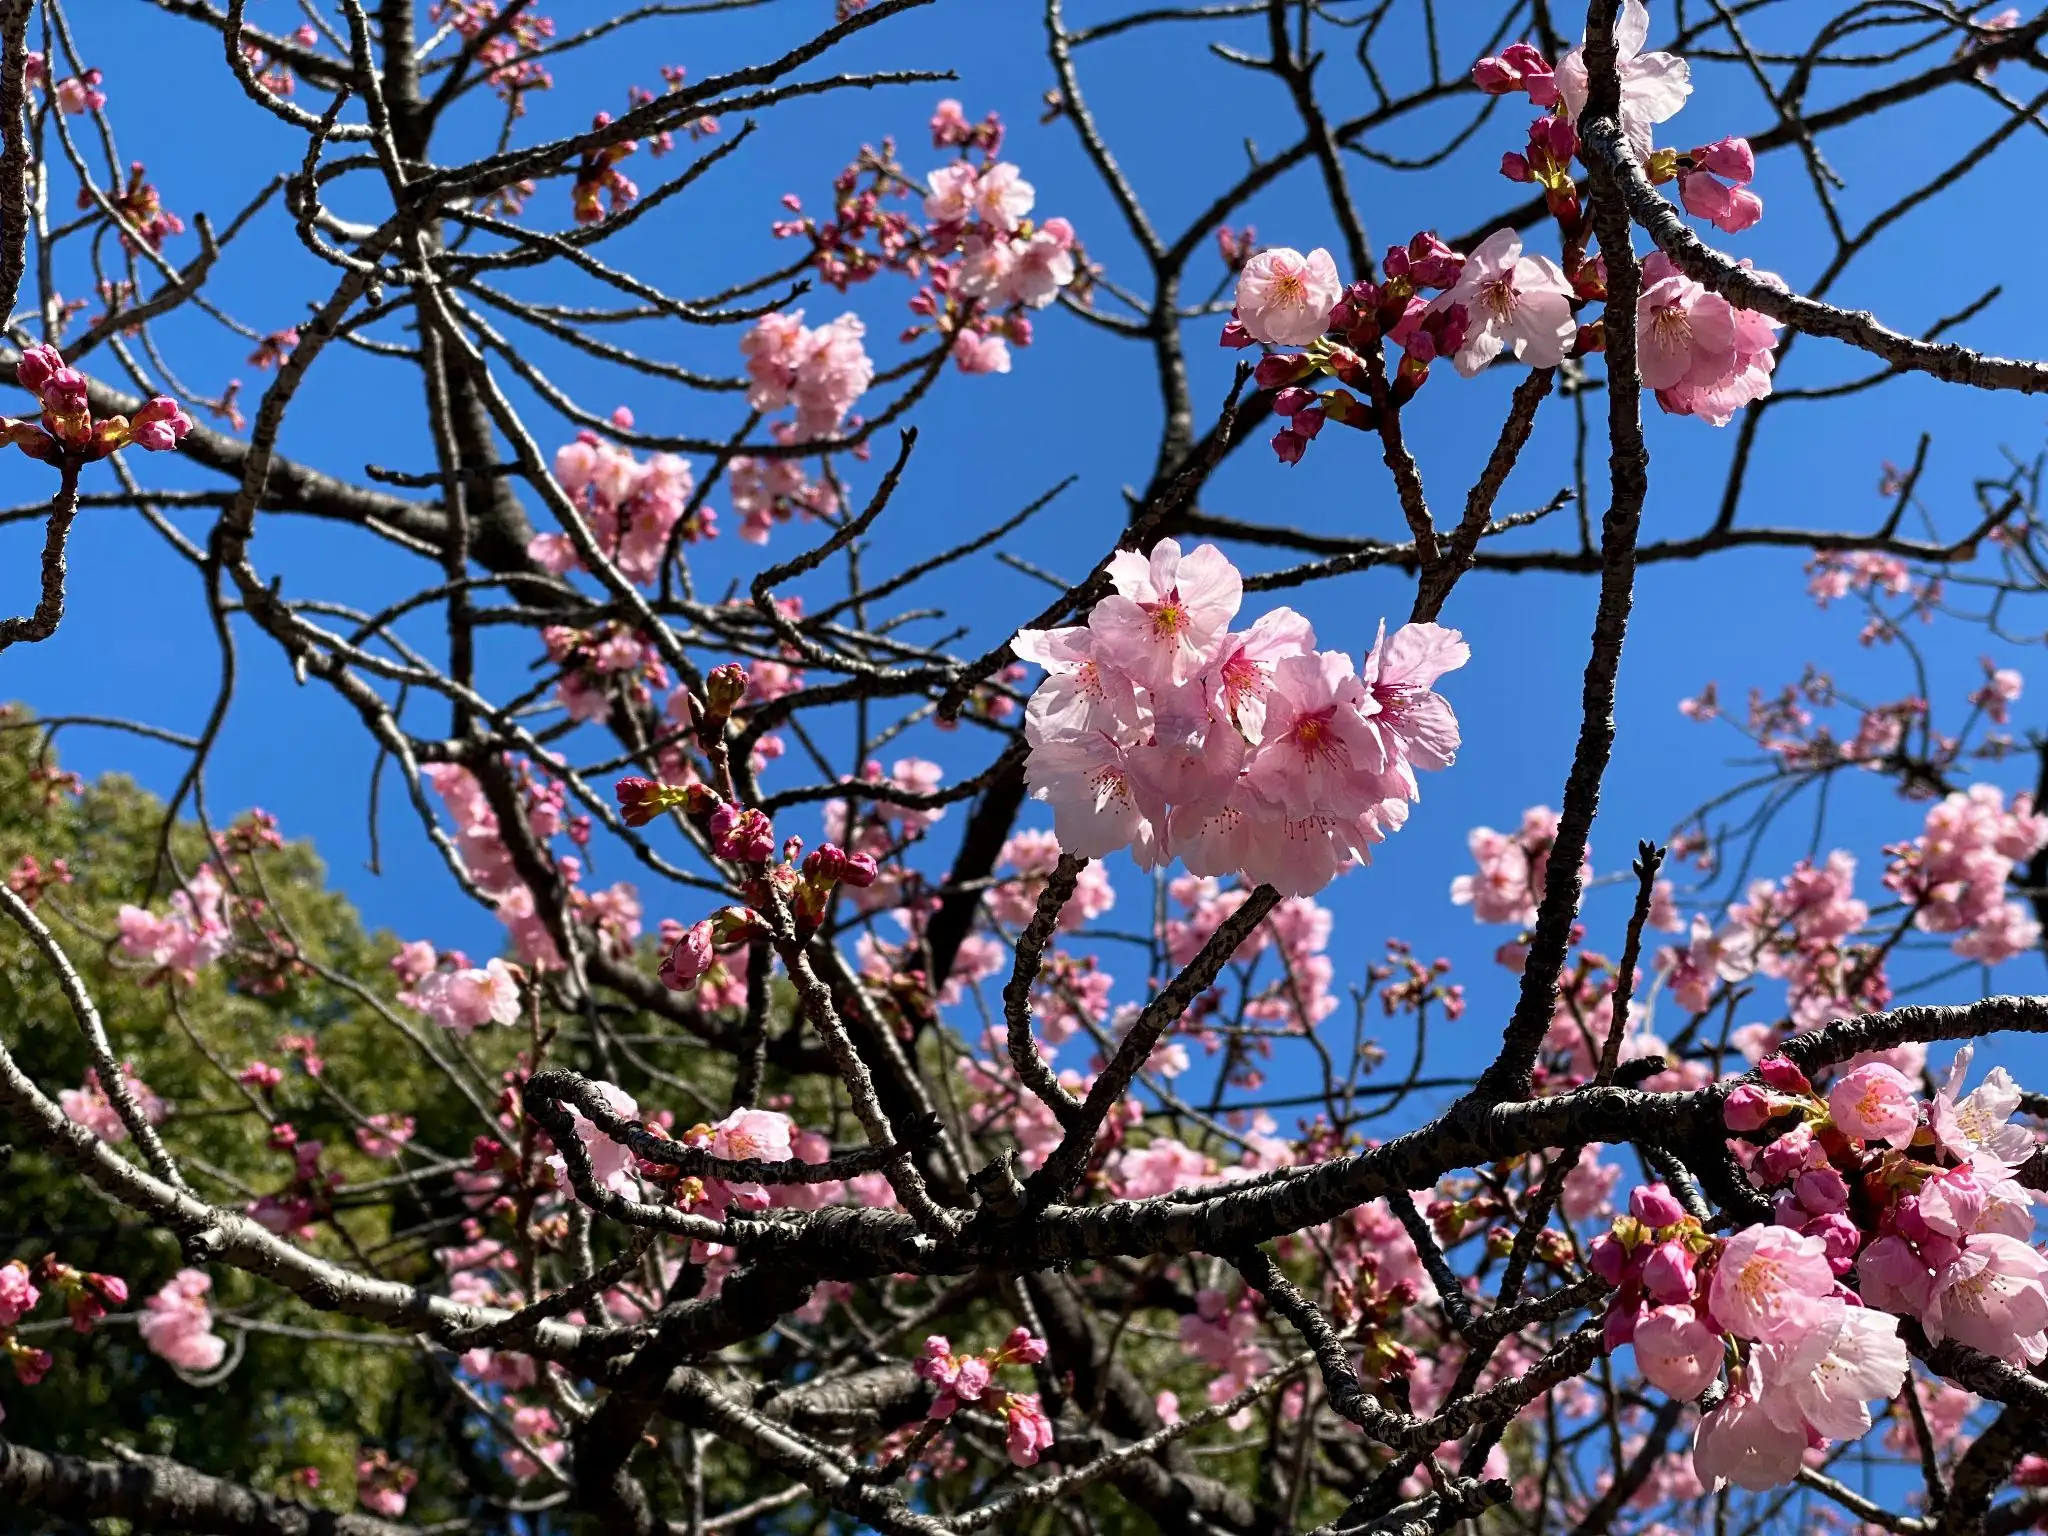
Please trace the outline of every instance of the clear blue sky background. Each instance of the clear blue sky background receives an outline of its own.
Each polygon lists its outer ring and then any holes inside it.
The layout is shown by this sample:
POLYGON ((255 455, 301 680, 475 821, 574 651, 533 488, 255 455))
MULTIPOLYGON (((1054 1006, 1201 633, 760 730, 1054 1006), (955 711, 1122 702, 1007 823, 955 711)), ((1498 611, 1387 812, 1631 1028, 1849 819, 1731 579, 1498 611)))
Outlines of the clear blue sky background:
MULTIPOLYGON (((869 34, 833 59, 838 67, 955 69, 958 83, 832 95, 768 113, 755 146, 609 249, 609 257, 682 295, 709 292, 791 254, 767 235, 786 189, 823 209, 832 175, 862 142, 893 134, 913 172, 936 165, 923 125, 940 95, 1006 116, 1010 157, 1038 188, 1038 212, 1066 214, 1109 274, 1143 284, 1132 246, 1065 124, 1035 122, 1050 76, 1037 6, 952 0, 869 34)), ((1595 587, 1584 577, 1469 577, 1444 616, 1471 637, 1474 662, 1446 685, 1464 723, 1465 751, 1374 865, 1332 889, 1339 984, 1357 982, 1390 934, 1455 957, 1475 996, 1466 1036, 1475 1052, 1492 1039, 1512 983, 1485 959, 1504 933, 1475 927, 1446 897, 1473 824, 1512 826, 1525 805, 1557 802, 1571 748, 1595 587)), ((1158 413, 1146 356, 1054 311, 1008 377, 947 380, 920 416, 925 433, 900 498, 877 528, 868 570, 884 571, 1004 516, 1071 471, 1081 479, 1053 510, 1003 545, 1069 576, 1081 573, 1123 526, 1122 490, 1148 475, 1158 413)), ((1751 683, 1775 689, 1817 657, 1868 698, 1896 698, 1913 687, 1900 655, 1857 650, 1853 610, 1821 614, 1804 597, 1799 554, 1776 550, 1644 570, 1621 683, 1620 735, 1593 847, 1606 873, 1729 781, 1733 735, 1682 721, 1675 702, 1712 677, 1736 703, 1751 683)), ((367 873, 364 792, 373 749, 356 718, 321 687, 296 688, 273 646, 244 643, 236 704, 207 782, 216 815, 259 803, 317 846, 372 924, 488 953, 500 929, 453 889, 393 793, 386 796, 383 878, 367 873)), ((0 690, 41 710, 125 714, 190 732, 209 710, 218 669, 198 581, 132 513, 89 512, 74 535, 70 613, 55 641, 7 654, 0 690)), ((2042 435, 2038 403, 1907 380, 1845 402, 1800 405, 1766 427, 1750 474, 1745 521, 1857 529, 1881 517, 1880 461, 1909 461, 1919 432, 1935 437, 1923 493, 1951 532, 1972 520, 1971 479, 2001 472, 2000 446, 2031 457, 2042 435)), ((224 221, 262 180, 296 163, 303 141, 253 109, 225 76, 214 34, 130 5, 79 17, 89 62, 102 68, 125 152, 144 156, 170 207, 224 221)), ((1243 164, 1245 138, 1277 149, 1296 131, 1278 86, 1206 55, 1209 26, 1156 29, 1084 51, 1081 70, 1106 133, 1158 222, 1176 228, 1243 164)), ((2024 229, 2044 163, 2034 131, 1918 215, 1835 294, 1915 331, 2004 277, 2013 291, 1959 334, 2006 355, 2048 356, 2048 317, 2031 299, 2024 229)), ((563 61, 521 132, 536 136, 575 129, 674 62, 699 78, 792 42, 829 20, 827 0, 792 0, 724 17, 668 20, 563 61)), ((399 367, 330 349, 292 413, 284 449, 333 472, 429 467, 414 377, 399 367)), ((1258 446, 1237 455, 1205 496, 1210 510, 1377 536, 1404 536, 1390 486, 1370 441, 1332 428, 1301 467, 1283 470, 1258 446)), ((1356 192, 1378 248, 1428 226, 1455 233, 1520 199, 1492 168, 1521 139, 1522 111, 1503 110, 1462 154, 1428 175, 1395 175, 1353 161, 1356 192)), ((1997 118, 1984 100, 1954 92, 1826 142, 1853 220, 1880 208, 1997 118)), ((430 570, 353 532, 266 517, 253 556, 290 594, 375 603, 432 579, 430 570)), ((1519 370, 1464 383, 1443 368, 1404 418, 1441 519, 1459 507, 1519 370)), ((293 323, 329 282, 274 208, 222 263, 210 294, 262 331, 293 323)), ((1695 528, 1711 516, 1734 432, 1654 415, 1647 539, 1695 528)), ((591 409, 629 403, 645 428, 722 435, 737 418, 737 400, 649 387, 536 344, 533 355, 591 409)), ((1798 161, 1781 152, 1759 174, 1769 217, 1733 247, 1801 285, 1815 276, 1818 219, 1798 161)), ((986 557, 918 592, 990 644, 1044 602, 1042 587, 986 557)), ((1412 589, 1398 573, 1363 573, 1294 595, 1328 644, 1363 651, 1380 616, 1405 614, 1412 589)), ((1863 859, 1860 893, 1876 902, 1881 844, 1917 831, 1921 813, 1869 787, 1836 796, 1828 840, 1863 859)), ((1740 71, 1715 66, 1663 141, 1685 145, 1769 126, 1771 111, 1740 71)), ((242 376, 250 401, 262 386, 243 340, 183 317, 161 329, 167 356, 196 389, 242 376)), ((1269 243, 1339 246, 1307 169, 1260 197, 1245 214, 1269 243)), ((1956 720, 1984 649, 2024 666, 2027 656, 1953 623, 1927 632, 1936 708, 1956 720)), ((1501 503, 1505 511, 1538 505, 1570 478, 1571 411, 1553 402, 1501 503)), ((176 781, 181 757, 119 735, 67 734, 65 760, 87 774, 119 768, 162 790, 176 781)), ((801 300, 812 319, 858 310, 878 360, 894 359, 906 290, 884 283, 801 300)), ((736 373, 738 330, 672 334, 657 342, 681 360, 736 373)), ((1802 342, 1780 382, 1814 385, 1865 371, 1841 347, 1802 342)), ((726 536, 700 559, 700 591, 756 569, 761 551, 726 536)), ((4 532, 9 606, 32 601, 33 527, 4 532)), ((1192 333, 1200 400, 1220 400, 1232 360, 1192 333)), ((44 494, 44 469, 15 456, 0 463, 8 503, 44 494)), ((1590 907, 1597 943, 1618 951, 1624 902, 1610 890, 1590 907)), ((1362 101, 1339 40, 1327 66, 1340 104, 1362 101)), ((566 222, 566 184, 544 186, 528 218, 566 222)), ((969 771, 951 740, 927 732, 902 744, 969 771)), ((251 21, 285 30, 298 18, 286 0, 255 0, 251 21)), ((690 897, 650 893, 649 918, 697 916, 690 897)), ((2038 989, 2039 959, 2007 966, 2001 986, 2038 989)), ((138 465, 169 483, 218 484, 182 466, 138 465)), ((1477 40, 1445 37, 1446 70, 1468 63, 1477 40)), ((1136 918, 1141 888, 1126 872, 1118 918, 1136 918)), ((1781 871, 1810 835, 1805 823, 1766 869, 1781 871)), ((1523 542, 1569 540, 1568 512, 1523 542)), ((1248 551, 1250 568, 1292 563, 1287 553, 1248 551)), ((1376 147, 1412 155, 1422 143, 1407 132, 1376 147)), ((806 532, 781 529, 772 553, 787 556, 806 532)), ((1074 25, 1113 10, 1073 0, 1074 25)), ((600 879, 631 872, 600 850, 600 879)), ((1235 41, 1256 50, 1261 30, 1240 23, 1235 41)), ((656 168, 643 155, 627 168, 651 185, 656 168)), ((598 12, 565 4, 565 27, 598 12)), ((531 658, 506 652, 507 677, 531 658)))

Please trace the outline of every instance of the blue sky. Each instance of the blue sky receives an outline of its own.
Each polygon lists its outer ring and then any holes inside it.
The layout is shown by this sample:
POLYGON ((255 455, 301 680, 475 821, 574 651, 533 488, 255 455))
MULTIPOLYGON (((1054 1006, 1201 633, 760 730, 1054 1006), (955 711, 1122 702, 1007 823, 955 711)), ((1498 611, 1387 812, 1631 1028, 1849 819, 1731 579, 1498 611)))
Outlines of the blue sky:
MULTIPOLYGON (((870 33, 838 57, 842 68, 952 68, 957 83, 832 94, 767 114, 754 146, 611 248, 609 256, 679 294, 707 293, 791 254, 767 235, 784 190, 824 207, 831 177, 861 143, 893 135, 913 173, 937 164, 923 126, 941 94, 1006 117, 1009 157, 1037 187, 1040 214, 1066 214, 1109 275, 1139 281, 1134 250, 1065 124, 1035 120, 1050 75, 1036 6, 953 0, 870 33)), ((1451 1061, 1490 1042, 1512 983, 1485 960, 1504 933, 1480 930, 1445 895, 1473 824, 1513 825, 1525 805, 1557 802, 1578 721, 1578 683, 1596 592, 1584 577, 1471 576, 1443 616, 1470 636, 1474 661, 1445 685, 1464 723, 1464 752, 1375 864, 1332 888, 1339 982, 1356 981, 1390 935, 1457 959, 1475 1003, 1451 1061)), ((1158 411, 1145 356, 1051 311, 1008 377, 947 380, 918 417, 925 431, 901 496, 876 528, 868 569, 884 571, 1006 515, 1071 471, 1079 483, 1007 547, 1065 575, 1080 575, 1122 527, 1125 489, 1148 475, 1158 411)), ((1798 552, 1765 550, 1643 571, 1618 704, 1620 731, 1593 847, 1603 873, 1729 782, 1733 735, 1683 721, 1675 702, 1713 677, 1736 702, 1751 683, 1775 689, 1817 657, 1852 691, 1893 699, 1913 686, 1900 655, 1857 648, 1854 611, 1819 612, 1805 599, 1798 552)), ((297 687, 273 648, 243 632, 237 700, 207 781, 216 816, 259 803, 317 846, 372 924, 481 952, 496 946, 497 923, 462 901, 391 793, 386 795, 382 878, 366 870, 365 787, 373 750, 357 719, 320 686, 297 687)), ((87 512, 73 539, 71 609, 56 640, 10 651, 1 691, 46 712, 124 714, 190 732, 205 719, 219 676, 198 579, 132 513, 87 512)), ((1880 461, 1908 461, 1920 432, 1935 439, 1922 494, 1952 532, 1972 519, 1971 480, 2002 472, 2001 446, 2031 457, 2042 436, 2038 403, 1905 380, 1848 400, 1788 408, 1764 428, 1750 473, 1744 521, 1852 529, 1880 518, 1880 461)), ((1082 53, 1081 71, 1104 131, 1158 222, 1176 228, 1244 163, 1246 141, 1279 148, 1295 131, 1279 87, 1204 52, 1212 28, 1179 27, 1123 37, 1082 53)), ((80 45, 103 72, 125 152, 143 155, 171 208, 224 222, 262 180, 297 161, 298 136, 256 113, 225 78, 212 34, 135 7, 115 27, 88 12, 80 45)), ((2043 144, 2032 132, 1905 224, 1834 295, 1915 331, 2008 275, 1983 233, 2008 226, 2014 189, 2039 186, 2043 144)), ((563 61, 521 131, 534 137, 574 129, 673 62, 700 78, 793 42, 829 19, 826 0, 792 0, 723 17, 670 19, 563 61)), ((1399 512, 1370 440, 1331 429, 1302 466, 1283 470, 1256 444, 1235 457, 1204 496, 1208 509, 1330 531, 1401 537, 1399 512)), ((285 451, 337 473, 428 467, 414 380, 393 364, 329 350, 293 410, 285 451)), ((1458 232, 1520 200, 1492 168, 1521 138, 1522 113, 1504 109, 1463 153, 1423 176, 1352 164, 1356 193, 1378 248, 1428 226, 1458 232)), ((1980 97, 1952 94, 1825 143, 1853 220, 1881 208, 1997 119, 1980 97)), ((294 595, 371 603, 430 580, 429 569, 344 530, 265 517, 252 553, 294 595)), ((1458 507, 1497 426, 1517 369, 1466 382, 1441 368, 1404 419, 1441 520, 1458 507)), ((329 281, 274 208, 220 265, 212 296, 259 331, 291 324, 329 281)), ((1712 516, 1735 433, 1654 415, 1646 540, 1695 528, 1712 516)), ((737 420, 736 400, 651 388, 537 344, 533 357, 591 409, 630 404, 644 428, 721 435, 737 420)), ((1820 223, 1799 162, 1782 152, 1763 160, 1764 223, 1731 247, 1802 286, 1818 271, 1820 223)), ((988 645, 1044 603, 1044 588, 986 556, 916 592, 988 645)), ((1363 652, 1382 614, 1400 619, 1412 593, 1399 573, 1375 571, 1292 594, 1327 644, 1363 652)), ((1836 796, 1827 844, 1856 850, 1873 900, 1882 844, 1917 831, 1920 812, 1867 785, 1836 796)), ((1684 145, 1769 126, 1773 114, 1744 75, 1717 65, 1663 140, 1684 145)), ((162 326, 159 339, 180 375, 201 390, 240 375, 250 401, 263 387, 243 341, 194 316, 162 326)), ((1238 214, 1273 244, 1339 244, 1305 169, 1238 214)), ((1953 622, 1925 633, 1936 705, 1956 716, 1985 651, 2025 667, 2025 654, 1953 622)), ((1537 506, 1570 480, 1571 410, 1553 402, 1502 499, 1504 511, 1537 506)), ((87 774, 118 768, 166 790, 183 765, 177 755, 118 735, 67 733, 65 759, 87 774)), ((2019 285, 1957 335, 2008 356, 2048 355, 2048 320, 2019 285)), ((813 320, 856 309, 878 360, 893 359, 907 290, 883 283, 800 300, 813 320)), ((684 362, 736 373, 738 331, 720 328, 651 340, 684 362)), ((1865 371, 1843 348, 1806 341, 1789 360, 1781 385, 1830 383, 1865 371)), ((758 568, 761 552, 728 536, 699 562, 702 592, 758 568)), ((1199 401, 1220 401, 1234 360, 1191 329, 1199 401)), ((13 606, 28 601, 36 528, 3 529, 13 606)), ((1589 909, 1597 945, 1618 951, 1623 905, 1610 891, 1589 909)), ((8 503, 43 494, 42 466, 8 459, 8 503)), ((1339 102, 1363 99, 1340 40, 1325 67, 1339 102)), ((924 731, 902 745, 971 772, 952 740, 924 731)), ((251 21, 284 30, 298 19, 284 0, 255 0, 251 21)), ((1999 973, 2003 987, 2038 988, 2041 963, 2030 956, 1999 973)), ((563 222, 567 186, 550 183, 531 216, 563 222)), ((698 916, 681 893, 650 898, 649 918, 698 916)), ((213 485, 194 469, 142 464, 166 484, 213 485)), ((1468 64, 1477 39, 1445 38, 1446 72, 1468 64)), ((1248 569, 1292 563, 1285 551, 1244 551, 1248 569)), ((1569 511, 1522 543, 1567 537, 1569 511)), ((1142 904, 1136 879, 1124 873, 1122 917, 1142 904)), ((1783 843, 1776 871, 1806 845, 1805 825, 1783 843)), ((804 530, 781 529, 771 555, 791 554, 804 530)), ((1115 8, 1073 0, 1076 26, 1115 8)), ((508 649, 495 663, 513 677, 529 658, 508 649)), ((643 154, 627 167, 649 185, 656 169, 643 154)), ((600 879, 629 872, 599 850, 600 879)), ((1407 131, 1376 147, 1414 154, 1407 131)))

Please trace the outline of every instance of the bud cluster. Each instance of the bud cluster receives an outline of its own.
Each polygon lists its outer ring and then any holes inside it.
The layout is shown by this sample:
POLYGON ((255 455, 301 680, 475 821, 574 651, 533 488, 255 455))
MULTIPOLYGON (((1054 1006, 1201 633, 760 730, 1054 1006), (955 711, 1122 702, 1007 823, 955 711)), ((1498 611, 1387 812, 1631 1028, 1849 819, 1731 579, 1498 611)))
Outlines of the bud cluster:
POLYGON ((157 396, 130 417, 116 414, 95 420, 91 412, 87 380, 76 370, 68 367, 55 347, 40 344, 25 348, 17 365, 18 382, 36 398, 41 408, 40 421, 0 417, 0 435, 31 457, 53 464, 72 466, 92 462, 130 445, 149 451, 172 451, 193 427, 192 419, 169 397, 157 396))

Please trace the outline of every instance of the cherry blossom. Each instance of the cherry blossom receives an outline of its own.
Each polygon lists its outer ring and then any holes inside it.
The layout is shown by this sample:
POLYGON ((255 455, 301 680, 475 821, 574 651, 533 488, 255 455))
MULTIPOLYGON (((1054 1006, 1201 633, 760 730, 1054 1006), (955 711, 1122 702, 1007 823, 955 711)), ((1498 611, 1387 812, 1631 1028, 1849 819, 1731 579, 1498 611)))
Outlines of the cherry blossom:
POLYGON ((520 1020, 520 983, 512 968, 502 959, 492 958, 485 966, 435 970, 422 978, 409 993, 400 996, 443 1028, 463 1037, 485 1024, 512 1025, 520 1020))
POLYGON ((1305 255, 1285 246, 1259 251, 1243 265, 1236 291, 1236 319, 1251 339, 1274 345, 1303 347, 1323 335, 1344 288, 1330 252, 1319 247, 1305 255))
MULTIPOLYGON (((1770 394, 1779 323, 1757 312, 1733 307, 1712 294, 1694 295, 1669 257, 1660 250, 1651 252, 1643 262, 1644 293, 1638 309, 1639 334, 1646 338, 1640 362, 1646 384, 1653 368, 1664 378, 1679 360, 1685 364, 1684 373, 1666 385, 1653 385, 1661 409, 1672 414, 1691 414, 1716 426, 1726 426, 1736 410, 1770 394), (1721 349, 1723 307, 1728 319, 1726 351, 1721 349), (1656 339, 1659 325, 1665 328, 1663 340, 1656 339), (1695 326, 1701 343, 1692 341, 1695 326)), ((1778 287, 1783 285, 1773 274, 1754 274, 1778 287)))
POLYGON ((159 1291, 147 1298, 136 1326, 147 1348, 181 1371, 208 1372, 220 1364, 226 1353, 226 1341, 212 1332, 212 1314, 205 1298, 212 1288, 212 1279, 200 1269, 183 1269, 159 1291))
POLYGON ((1460 306, 1469 318, 1468 330, 1452 361, 1460 374, 1470 379, 1505 351, 1533 367, 1556 367, 1572 344, 1578 328, 1569 303, 1575 292, 1561 268, 1546 255, 1524 255, 1521 237, 1514 230, 1499 230, 1469 255, 1454 285, 1429 306, 1439 314, 1460 306))
POLYGON ((1823 1242, 1776 1226, 1750 1226, 1729 1239, 1716 1264, 1710 1290, 1710 1305, 1717 1321, 1737 1336, 1775 1344, 1791 1343, 1831 1321, 1825 1305, 1833 1295, 1834 1279, 1823 1242))
POLYGON ((1677 1400, 1695 1400, 1719 1374, 1724 1352, 1723 1338, 1698 1318, 1692 1306, 1668 1305, 1655 1308, 1636 1322, 1632 1342, 1637 1366, 1649 1383, 1677 1400))
POLYGON ((861 343, 866 330, 858 317, 850 312, 814 330, 802 325, 802 310, 765 315, 740 341, 751 383, 747 398, 753 408, 765 411, 794 404, 796 432, 804 439, 827 436, 837 431, 853 404, 873 381, 874 369, 861 343))
MULTIPOLYGON (((1637 161, 1647 163, 1652 151, 1652 127, 1673 117, 1683 106, 1692 89, 1687 62, 1667 52, 1645 52, 1650 18, 1644 0, 1625 0, 1613 30, 1621 92, 1620 121, 1637 161)), ((1582 45, 1569 51, 1556 65, 1556 88, 1568 119, 1575 122, 1584 110, 1590 83, 1582 45)))
MULTIPOLYGON (((88 1068, 81 1088, 61 1090, 57 1098, 65 1116, 107 1142, 118 1143, 127 1140, 128 1128, 102 1086, 96 1069, 88 1068)), ((136 1076, 132 1064, 123 1063, 122 1071, 129 1092, 146 1121, 153 1125, 162 1123, 169 1111, 164 1101, 136 1076)))
POLYGON ((1242 577, 1216 546, 1202 544, 1184 557, 1177 540, 1161 539, 1148 556, 1121 550, 1108 563, 1107 574, 1116 590, 1096 604, 1088 623, 1099 656, 1143 685, 1155 689, 1188 684, 1212 659, 1242 599, 1242 577))
POLYGON ((1804 1431, 1784 1431, 1764 1408, 1768 1392, 1761 1366, 1754 1358, 1736 1379, 1723 1403, 1701 1418, 1692 1459, 1700 1481, 1713 1490, 1729 1484, 1752 1491, 1765 1491, 1794 1482, 1801 1468, 1808 1443, 1804 1431))
POLYGON ((1856 1068, 1840 1076, 1828 1091, 1828 1105, 1837 1125, 1845 1134, 1867 1140, 1882 1140, 1901 1150, 1912 1142, 1920 1118, 1912 1084, 1896 1068, 1873 1062, 1856 1068))
POLYGON ((1910 1369, 1910 1357, 1895 1318, 1877 1310, 1833 1302, 1836 1322, 1816 1327, 1795 1342, 1780 1346, 1761 1345, 1757 1352, 1770 1387, 1763 1400, 1764 1412, 1781 1430, 1803 1433, 1805 1429, 1834 1440, 1857 1440, 1873 1426, 1868 1400, 1887 1400, 1897 1394, 1910 1369))

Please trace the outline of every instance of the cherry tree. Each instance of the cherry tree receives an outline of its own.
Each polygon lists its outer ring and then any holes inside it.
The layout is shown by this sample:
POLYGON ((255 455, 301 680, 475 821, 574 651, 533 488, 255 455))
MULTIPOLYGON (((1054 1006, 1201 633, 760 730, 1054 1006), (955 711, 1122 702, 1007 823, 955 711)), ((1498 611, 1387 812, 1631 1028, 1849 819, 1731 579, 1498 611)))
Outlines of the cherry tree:
POLYGON ((692 71, 685 54, 738 0, 551 15, 531 0, 74 6, 0 0, 0 287, 19 548, 0 651, 63 653, 81 519, 116 519, 195 578, 219 683, 200 722, 109 717, 46 695, 10 712, 0 1109, 16 1163, 0 1289, 0 1485, 15 1525, 388 1535, 405 1530, 1348 1533, 1685 1531, 2015 1532, 2048 1520, 2048 1261, 2033 1243, 2048 1167, 2014 1039, 2045 1032, 2048 742, 2019 724, 2030 604, 2048 585, 2036 460, 1942 489, 1924 436, 1871 519, 1755 471, 1762 425, 1789 406, 1936 385, 1973 399, 2048 392, 2048 364, 1998 355, 1995 286, 1954 296, 1955 276, 2024 262, 2026 239, 1944 223, 1943 200, 1973 175, 2026 186, 2048 14, 1899 0, 1854 4, 1282 0, 1042 6, 1043 101, 969 102, 947 67, 976 11, 917 0, 774 6, 750 61, 692 71), (1657 703, 1745 756, 1709 797, 1591 837, 1618 743, 1632 617, 1659 566, 1711 605, 1737 553, 1778 551, 1844 647, 1883 658, 1905 691, 1864 700, 1818 663, 1782 678, 1670 678, 1657 703), (257 665, 341 708, 366 737, 371 854, 403 839, 432 859, 447 929, 365 939, 275 816, 215 817, 208 794, 257 665), (1501 798, 1455 868, 1409 863, 1368 924, 1341 896, 1389 871, 1455 780, 1507 781, 1463 740, 1489 709, 1481 604, 1574 645, 1550 804, 1501 798), (1113 124, 1121 60, 1198 33, 1211 52, 1182 95, 1268 125, 1171 220, 1113 124), (114 29, 204 37, 211 73, 179 88, 217 132, 288 146, 260 185, 119 151, 152 132, 99 50, 114 29), (1147 465, 1123 496, 1058 477, 1084 446, 975 403, 1071 330, 1122 362, 1072 386, 1147 465), (345 1477, 181 1429, 234 1392, 346 1420, 345 1477), (68 773, 52 741, 88 729, 180 758, 161 804, 68 773), (978 493, 919 478, 958 401, 980 413, 978 493), (221 274, 269 231, 291 244, 292 309, 221 274), (1858 134, 1946 145, 1891 155, 1875 202, 1829 158, 1858 134), (861 103, 873 143, 773 137, 818 100, 861 103), (742 198, 775 260, 678 288, 752 245, 720 234, 712 195, 742 198), (1412 946, 1421 907, 1468 908, 1481 940, 1455 962, 1412 946), (1837 301, 1853 269, 1932 296, 1925 313, 1876 315, 1837 301), (1787 216, 1811 231, 1800 271, 1762 270, 1744 243, 1787 216), (576 130, 545 125, 595 57, 642 71, 573 106, 576 130), (1692 532, 1659 514, 1711 462, 1719 507, 1692 532), (1037 109, 1074 153, 1030 164, 1005 122, 1037 109), (1987 653, 1967 691, 1935 687, 1935 644, 1987 653), (293 536, 311 522, 361 554, 346 574, 293 536), (1345 488, 1340 517, 1294 516, 1308 486, 1345 488), (1079 497, 1095 543, 1041 533, 1079 497), (1245 222, 1298 183, 1289 230, 1245 222), (92 1401, 95 1445, 51 1401, 92 1401), (213 372, 226 343, 261 389, 213 372))

